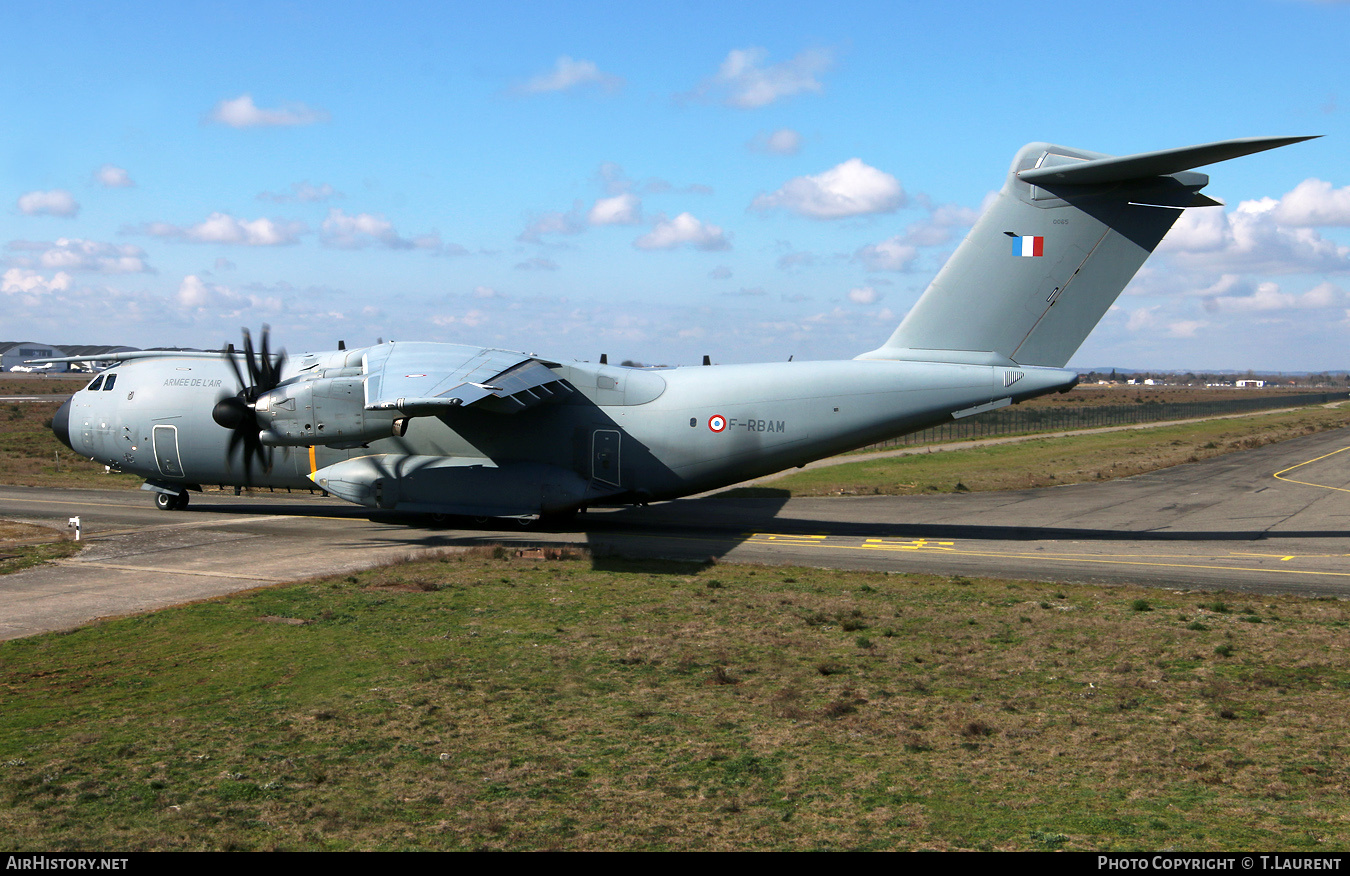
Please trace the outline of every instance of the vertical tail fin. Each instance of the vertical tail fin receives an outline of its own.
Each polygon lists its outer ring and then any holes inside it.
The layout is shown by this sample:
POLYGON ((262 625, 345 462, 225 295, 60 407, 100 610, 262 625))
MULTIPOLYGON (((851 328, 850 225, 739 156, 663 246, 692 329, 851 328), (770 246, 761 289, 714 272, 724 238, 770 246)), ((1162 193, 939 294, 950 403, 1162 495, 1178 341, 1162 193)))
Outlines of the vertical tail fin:
POLYGON ((1116 157, 1043 143, 1028 144, 1017 153, 1001 192, 884 346, 858 357, 1000 363, 1063 367, 1186 208, 1221 203, 1198 193, 1210 181, 1205 174, 1190 172, 1191 168, 1305 140, 1310 137, 1250 138, 1116 157))

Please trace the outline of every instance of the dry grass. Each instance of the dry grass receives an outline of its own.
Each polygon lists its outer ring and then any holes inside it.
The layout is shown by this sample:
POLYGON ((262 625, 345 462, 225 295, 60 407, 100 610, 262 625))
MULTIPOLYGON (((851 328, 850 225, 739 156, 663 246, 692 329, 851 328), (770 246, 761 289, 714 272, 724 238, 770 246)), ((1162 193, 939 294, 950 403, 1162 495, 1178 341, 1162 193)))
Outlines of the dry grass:
MULTIPOLYGON (((142 479, 127 475, 108 475, 103 466, 77 454, 60 443, 50 429, 50 421, 63 401, 59 399, 50 401, 6 403, 0 406, 0 483, 13 485, 100 488, 137 488, 142 479)), ((63 395, 72 393, 89 381, 89 375, 78 377, 41 376, 22 379, 8 377, 0 379, 0 395, 63 395)))
POLYGON ((0 520, 0 575, 16 571, 46 562, 52 559, 64 557, 78 553, 80 546, 73 542, 71 534, 43 526, 11 521, 0 520))

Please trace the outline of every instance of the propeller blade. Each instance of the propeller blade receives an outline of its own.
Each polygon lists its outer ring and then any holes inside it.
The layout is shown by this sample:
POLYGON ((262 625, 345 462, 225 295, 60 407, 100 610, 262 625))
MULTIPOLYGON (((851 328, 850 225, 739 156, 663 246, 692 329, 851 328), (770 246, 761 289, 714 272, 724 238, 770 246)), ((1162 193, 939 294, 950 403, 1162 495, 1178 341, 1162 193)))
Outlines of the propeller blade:
POLYGON ((249 380, 247 384, 248 400, 252 401, 257 397, 254 389, 260 381, 260 377, 255 360, 255 353, 250 332, 245 326, 242 331, 244 342, 245 359, 249 375, 249 380))
POLYGON ((237 361, 234 345, 231 343, 227 345, 224 357, 229 364, 235 376, 240 393, 247 387, 237 361))
POLYGON ((219 425, 232 431, 227 444, 226 465, 233 470, 235 454, 241 457, 245 485, 253 483, 254 458, 266 473, 272 471, 272 448, 265 446, 260 439, 258 422, 254 404, 260 395, 277 387, 281 381, 282 368, 286 360, 284 349, 273 356, 270 349, 270 327, 263 324, 259 348, 255 349, 250 331, 246 326, 242 328, 244 365, 248 375, 246 380, 238 361, 238 354, 233 344, 228 344, 223 355, 229 362, 239 387, 237 395, 219 400, 212 411, 212 418, 219 425))
POLYGON ((262 328, 259 366, 260 374, 259 387, 262 392, 273 388, 269 347, 270 327, 265 323, 262 328))

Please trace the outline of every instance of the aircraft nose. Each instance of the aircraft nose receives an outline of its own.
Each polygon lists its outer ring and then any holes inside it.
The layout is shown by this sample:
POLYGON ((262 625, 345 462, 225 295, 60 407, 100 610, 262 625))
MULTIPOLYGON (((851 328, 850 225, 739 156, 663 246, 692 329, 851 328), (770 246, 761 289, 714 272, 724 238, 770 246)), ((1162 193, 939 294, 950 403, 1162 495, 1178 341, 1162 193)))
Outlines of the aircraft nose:
POLYGON ((72 400, 67 400, 57 411, 53 417, 51 424, 51 429, 57 438, 68 448, 72 448, 69 432, 69 420, 72 400))

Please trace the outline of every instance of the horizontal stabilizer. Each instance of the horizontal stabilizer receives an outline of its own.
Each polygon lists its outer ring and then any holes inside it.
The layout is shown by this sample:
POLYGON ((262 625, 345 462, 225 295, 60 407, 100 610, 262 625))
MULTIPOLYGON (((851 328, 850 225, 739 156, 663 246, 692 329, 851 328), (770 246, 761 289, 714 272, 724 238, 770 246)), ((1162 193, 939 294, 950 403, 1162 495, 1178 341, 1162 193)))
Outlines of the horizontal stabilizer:
POLYGON ((1017 175, 1024 182, 1035 184, 1057 183, 1072 184, 1104 184, 1172 174, 1230 159, 1316 138, 1312 136, 1264 137, 1243 138, 1117 157, 1108 157, 1067 164, 1059 164, 1021 171, 1017 175))

